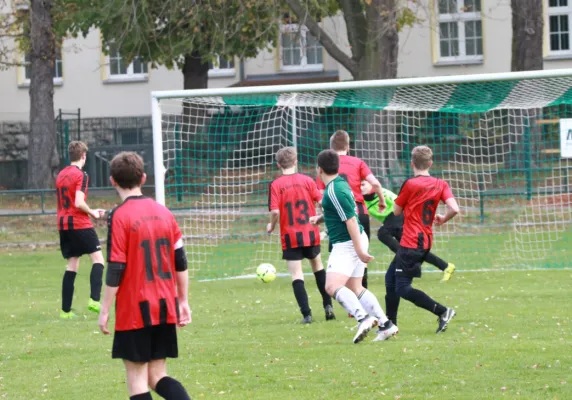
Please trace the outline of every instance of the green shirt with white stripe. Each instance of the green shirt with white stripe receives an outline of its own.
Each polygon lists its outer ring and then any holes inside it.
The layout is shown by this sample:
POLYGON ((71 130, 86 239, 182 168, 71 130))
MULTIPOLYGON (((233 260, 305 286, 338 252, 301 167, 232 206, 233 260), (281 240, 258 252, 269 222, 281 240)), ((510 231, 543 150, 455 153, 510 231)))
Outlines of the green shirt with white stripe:
POLYGON ((322 206, 325 224, 328 231, 329 240, 332 244, 350 241, 351 239, 346 224, 347 220, 355 217, 361 232, 363 232, 363 228, 359 222, 357 214, 355 199, 351 190, 347 182, 342 177, 338 176, 330 182, 329 182, 325 189, 322 201, 322 206))

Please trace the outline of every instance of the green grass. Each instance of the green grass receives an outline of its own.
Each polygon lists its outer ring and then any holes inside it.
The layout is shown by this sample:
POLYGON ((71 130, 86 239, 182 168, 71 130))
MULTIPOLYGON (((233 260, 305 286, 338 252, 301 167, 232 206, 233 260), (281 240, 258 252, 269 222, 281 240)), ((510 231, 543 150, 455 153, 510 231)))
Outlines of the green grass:
MULTIPOLYGON (((427 274, 415 284, 447 305, 455 307, 459 314, 445 334, 435 335, 435 317, 407 303, 402 304, 399 323, 400 333, 396 339, 381 343, 351 344, 354 324, 336 304, 338 320, 326 323, 323 319, 320 299, 312 278, 308 278, 307 285, 316 322, 310 326, 298 325, 299 316, 288 279, 280 278, 268 286, 249 279, 191 284, 191 300, 194 322, 179 333, 180 359, 169 361, 169 372, 183 382, 194 399, 364 399, 369 398, 434 399, 572 399, 572 366, 570 305, 572 301, 571 269, 541 271, 460 272, 448 284, 439 284, 439 274, 427 274)), ((110 358, 111 338, 98 333, 96 316, 87 311, 89 269, 85 259, 77 279, 74 306, 82 317, 76 321, 59 321, 60 287, 64 264, 57 252, 2 252, 0 356, 0 399, 127 399, 122 362, 110 358)), ((371 290, 383 299, 383 275, 371 277, 371 290)))

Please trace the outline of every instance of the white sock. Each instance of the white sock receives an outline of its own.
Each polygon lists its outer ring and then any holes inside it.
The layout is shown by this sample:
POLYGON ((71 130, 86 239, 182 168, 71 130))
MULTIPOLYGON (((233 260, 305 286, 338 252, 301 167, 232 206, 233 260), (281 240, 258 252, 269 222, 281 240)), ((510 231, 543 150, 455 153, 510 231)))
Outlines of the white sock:
POLYGON ((375 316, 378 320, 381 327, 388 319, 383 310, 378 300, 374 294, 365 288, 360 294, 358 298, 361 304, 368 314, 375 316))
POLYGON ((335 291, 334 298, 353 316, 358 322, 367 316, 367 314, 362 305, 355 294, 351 290, 344 286, 335 291))

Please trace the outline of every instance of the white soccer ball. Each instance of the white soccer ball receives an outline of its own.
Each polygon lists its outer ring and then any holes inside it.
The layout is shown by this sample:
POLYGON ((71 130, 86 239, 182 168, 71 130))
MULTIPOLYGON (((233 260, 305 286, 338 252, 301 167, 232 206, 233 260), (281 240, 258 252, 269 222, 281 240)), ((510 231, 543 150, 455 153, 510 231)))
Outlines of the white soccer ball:
POLYGON ((263 263, 258 266, 258 267, 256 271, 258 280, 264 283, 269 283, 275 280, 276 276, 276 270, 274 266, 272 264, 268 263, 263 263))

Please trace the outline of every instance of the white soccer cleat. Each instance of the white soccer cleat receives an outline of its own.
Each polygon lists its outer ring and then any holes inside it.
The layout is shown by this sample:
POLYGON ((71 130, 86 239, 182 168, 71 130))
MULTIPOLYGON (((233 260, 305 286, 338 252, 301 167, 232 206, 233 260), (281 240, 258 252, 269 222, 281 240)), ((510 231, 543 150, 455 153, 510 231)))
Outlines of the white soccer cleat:
POLYGON ((384 341, 396 335, 399 331, 397 326, 390 321, 388 320, 384 325, 379 327, 376 337, 372 341, 376 342, 377 341, 384 341))
POLYGON ((353 343, 356 344, 362 341, 367 336, 371 329, 375 328, 378 324, 377 319, 371 316, 368 316, 359 323, 357 332, 353 339, 353 343))

